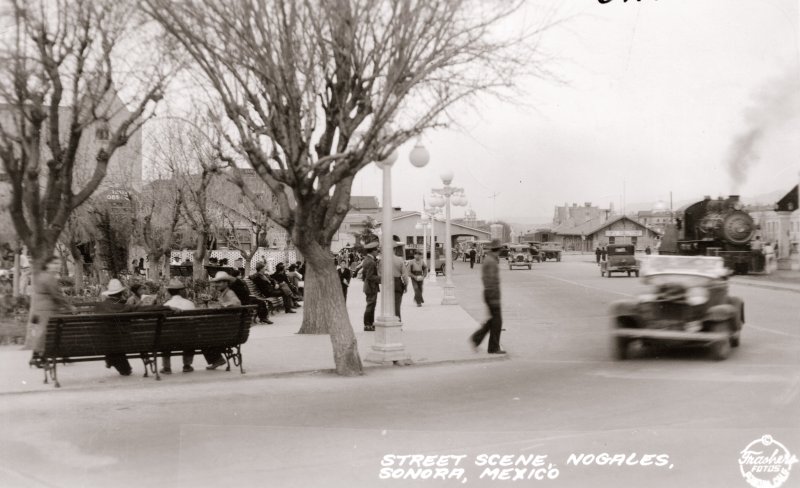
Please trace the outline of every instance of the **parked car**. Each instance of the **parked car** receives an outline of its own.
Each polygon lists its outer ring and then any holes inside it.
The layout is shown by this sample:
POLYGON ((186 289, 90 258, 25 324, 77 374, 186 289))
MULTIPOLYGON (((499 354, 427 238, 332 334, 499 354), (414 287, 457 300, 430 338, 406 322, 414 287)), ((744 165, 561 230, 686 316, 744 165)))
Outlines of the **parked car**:
POLYGON ((510 270, 516 267, 527 267, 530 271, 534 259, 531 251, 531 247, 525 244, 509 244, 508 262, 508 266, 510 270))
POLYGON ((621 360, 628 358, 631 343, 636 342, 645 347, 654 343, 671 345, 694 344, 708 347, 713 358, 720 361, 728 357, 732 347, 738 347, 744 320, 744 305, 742 299, 728 295, 728 278, 730 271, 725 267, 723 259, 716 257, 659 255, 643 258, 642 263, 643 282, 650 288, 635 299, 616 301, 611 307, 612 345, 614 358, 621 360))
POLYGON ((560 262, 563 250, 561 243, 557 242, 543 242, 538 245, 539 252, 541 256, 541 260, 545 261, 548 259, 554 259, 560 262))
POLYGON ((607 245, 607 260, 600 263, 601 276, 606 276, 610 278, 612 272, 621 273, 626 273, 629 278, 633 272, 637 278, 639 275, 639 266, 638 261, 634 254, 635 252, 634 246, 629 244, 622 244, 618 245, 607 245))

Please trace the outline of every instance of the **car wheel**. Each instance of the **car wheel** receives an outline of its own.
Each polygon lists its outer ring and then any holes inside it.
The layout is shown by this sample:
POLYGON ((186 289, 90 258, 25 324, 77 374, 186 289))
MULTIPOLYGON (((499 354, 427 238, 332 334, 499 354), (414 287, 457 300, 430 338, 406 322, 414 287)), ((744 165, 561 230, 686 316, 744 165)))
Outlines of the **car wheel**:
MULTIPOLYGON (((717 341, 711 345, 710 349, 711 357, 715 360, 719 361, 727 359, 731 350, 730 336, 728 339, 717 341)), ((731 329, 727 322, 722 322, 714 325, 711 330, 714 332, 724 332, 729 333, 731 329)))
POLYGON ((730 346, 734 348, 739 347, 740 345, 740 333, 738 332, 736 333, 731 335, 730 340, 730 346))
POLYGON ((613 354, 613 358, 616 360, 626 360, 629 356, 628 352, 629 348, 629 339, 622 337, 614 337, 612 342, 613 354))

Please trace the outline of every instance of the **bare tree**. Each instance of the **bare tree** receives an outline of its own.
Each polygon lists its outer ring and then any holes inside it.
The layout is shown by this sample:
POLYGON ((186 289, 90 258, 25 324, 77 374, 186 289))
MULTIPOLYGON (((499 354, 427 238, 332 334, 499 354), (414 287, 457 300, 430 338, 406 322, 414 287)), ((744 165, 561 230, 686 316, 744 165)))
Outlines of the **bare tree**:
MULTIPOLYGON (((220 231, 225 234, 228 247, 239 251, 244 261, 246 274, 251 273, 250 264, 258 249, 263 235, 266 241, 267 232, 273 228, 274 224, 263 211, 260 206, 256 206, 252 201, 245 199, 241 202, 232 200, 242 194, 234 187, 211 198, 218 211, 218 218, 221 227, 220 231), (241 235, 240 230, 247 230, 247 238, 241 235)), ((223 180, 223 183, 230 187, 230 183, 223 180)), ((264 198, 264 193, 259 193, 260 198, 264 198)))
MULTIPOLYGON (((133 64, 136 57, 126 42, 133 29, 137 11, 133 2, 105 0, 36 1, 10 0, 1 14, 9 27, 3 32, 0 59, 0 155, 11 186, 10 212, 17 234, 26 245, 31 256, 35 288, 47 257, 52 255, 71 214, 93 194, 104 180, 115 152, 125 146, 152 112, 154 105, 162 96, 166 77, 161 71, 166 64, 153 59, 156 50, 148 45, 142 29, 135 29, 137 43, 142 43, 152 64, 139 66, 133 64), (92 175, 84 185, 77 185, 73 175, 82 165, 91 167, 92 175), (122 98, 131 95, 126 106, 122 98), (119 74, 126 73, 124 81, 119 74)), ((35 312, 36 302, 30 307, 35 312)))
MULTIPOLYGON (((536 32, 511 26, 514 38, 504 37, 498 25, 517 12, 521 2, 462 0, 244 0, 233 2, 198 0, 177 3, 166 0, 144 0, 145 10, 181 45, 210 86, 216 100, 223 108, 219 128, 226 138, 226 144, 251 166, 277 197, 278 209, 262 208, 267 215, 290 233, 292 239, 307 261, 306 302, 301 333, 330 333, 337 372, 344 375, 361 374, 362 368, 355 338, 341 294, 325 292, 338 288, 338 278, 330 256, 330 242, 348 211, 351 186, 356 173, 371 162, 384 159, 401 144, 428 129, 446 124, 448 108, 479 93, 506 90, 520 72, 540 74, 543 66, 536 54, 536 32)), ((255 194, 238 178, 242 191, 255 202, 255 194)))
POLYGON ((149 264, 147 275, 148 280, 160 280, 165 274, 165 266, 169 264, 169 257, 175 243, 177 232, 182 221, 183 193, 176 183, 174 178, 164 180, 160 179, 151 182, 138 198, 134 200, 134 239, 144 247, 149 264))

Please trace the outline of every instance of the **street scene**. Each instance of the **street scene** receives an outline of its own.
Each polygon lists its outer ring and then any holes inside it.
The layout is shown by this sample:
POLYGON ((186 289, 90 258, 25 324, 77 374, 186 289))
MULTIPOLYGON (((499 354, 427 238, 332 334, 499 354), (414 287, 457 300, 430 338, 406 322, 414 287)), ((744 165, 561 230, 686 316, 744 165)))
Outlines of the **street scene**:
POLYGON ((589 0, 585 2, 464 0, 65 0, 0 0, 0 373, 0 487, 267 486, 274 487, 481 486, 781 488, 800 485, 800 76, 800 5, 794 0, 589 0))

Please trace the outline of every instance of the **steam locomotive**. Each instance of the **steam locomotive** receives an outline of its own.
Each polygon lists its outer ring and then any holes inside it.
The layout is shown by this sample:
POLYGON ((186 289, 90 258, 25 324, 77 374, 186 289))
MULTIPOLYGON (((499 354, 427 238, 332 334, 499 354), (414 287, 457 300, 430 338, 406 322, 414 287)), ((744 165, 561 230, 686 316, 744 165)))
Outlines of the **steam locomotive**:
POLYGON ((727 267, 740 275, 764 270, 764 259, 762 255, 751 250, 751 242, 758 228, 751 216, 744 211, 738 195, 732 195, 727 198, 711 199, 708 195, 703 200, 690 205, 677 212, 673 224, 667 227, 659 250, 659 254, 698 255, 721 256, 727 267))

